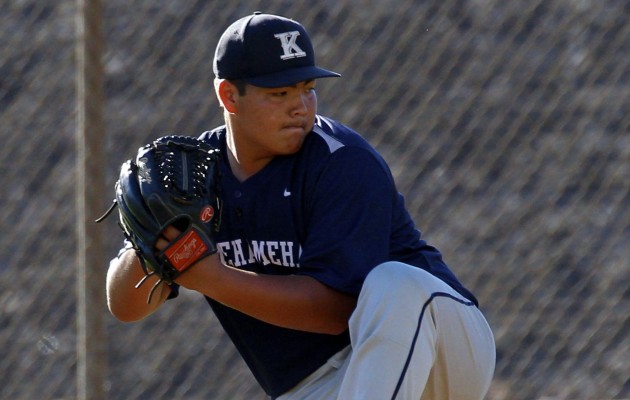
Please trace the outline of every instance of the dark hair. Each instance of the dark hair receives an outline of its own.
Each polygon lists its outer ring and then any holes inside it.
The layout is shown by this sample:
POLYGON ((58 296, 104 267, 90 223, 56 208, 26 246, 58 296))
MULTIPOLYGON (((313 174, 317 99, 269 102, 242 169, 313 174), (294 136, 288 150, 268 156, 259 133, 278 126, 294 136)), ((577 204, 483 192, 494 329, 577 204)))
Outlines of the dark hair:
POLYGON ((235 79, 231 80, 227 80, 229 82, 236 87, 240 96, 244 96, 246 93, 246 88, 247 84, 244 80, 240 79, 235 79))

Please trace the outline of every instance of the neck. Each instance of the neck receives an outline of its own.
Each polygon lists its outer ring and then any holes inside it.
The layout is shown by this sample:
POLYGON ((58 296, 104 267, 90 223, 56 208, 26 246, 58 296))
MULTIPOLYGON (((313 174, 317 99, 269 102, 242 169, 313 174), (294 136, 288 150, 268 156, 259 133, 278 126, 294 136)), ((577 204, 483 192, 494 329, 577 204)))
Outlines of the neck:
POLYGON ((262 159, 249 157, 245 152, 240 149, 235 140, 234 135, 229 126, 228 125, 226 138, 227 148, 227 155, 230 168, 234 176, 241 182, 242 182, 249 178, 264 168, 273 158, 268 158, 262 159))
POLYGON ((231 170, 233 174, 241 183, 253 175, 256 171, 252 172, 247 169, 243 166, 239 160, 237 154, 236 156, 234 152, 228 145, 228 159, 231 170))

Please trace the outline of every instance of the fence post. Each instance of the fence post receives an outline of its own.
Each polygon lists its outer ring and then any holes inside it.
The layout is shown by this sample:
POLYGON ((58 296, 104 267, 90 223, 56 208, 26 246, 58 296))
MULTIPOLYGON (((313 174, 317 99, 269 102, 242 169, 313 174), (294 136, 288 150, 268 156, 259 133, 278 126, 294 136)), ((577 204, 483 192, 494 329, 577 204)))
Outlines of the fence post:
POLYGON ((77 14, 76 18, 77 38, 76 48, 77 66, 77 126, 76 135, 77 157, 77 189, 76 193, 77 219, 77 295, 78 299, 77 322, 78 335, 77 342, 77 398, 83 400, 96 400, 105 399, 105 382, 106 370, 104 324, 103 319, 105 304, 104 284, 105 278, 105 260, 100 231, 101 227, 95 226, 94 220, 103 207, 102 198, 104 191, 102 144, 104 136, 103 111, 103 78, 102 53, 103 41, 101 29, 101 21, 102 9, 101 0, 77 0, 77 14))

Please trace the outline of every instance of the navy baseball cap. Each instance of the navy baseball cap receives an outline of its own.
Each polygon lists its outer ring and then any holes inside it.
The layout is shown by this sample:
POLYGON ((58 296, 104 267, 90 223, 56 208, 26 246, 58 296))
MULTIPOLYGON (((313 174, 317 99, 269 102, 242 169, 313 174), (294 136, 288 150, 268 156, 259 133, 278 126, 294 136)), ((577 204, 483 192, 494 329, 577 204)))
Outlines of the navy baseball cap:
POLYGON ((216 78, 232 80, 243 80, 251 85, 269 88, 288 86, 301 82, 318 78, 333 77, 340 77, 338 73, 315 66, 315 55, 311 41, 304 27, 296 21, 280 16, 255 12, 254 14, 241 18, 228 27, 221 37, 216 49, 213 67, 216 78))

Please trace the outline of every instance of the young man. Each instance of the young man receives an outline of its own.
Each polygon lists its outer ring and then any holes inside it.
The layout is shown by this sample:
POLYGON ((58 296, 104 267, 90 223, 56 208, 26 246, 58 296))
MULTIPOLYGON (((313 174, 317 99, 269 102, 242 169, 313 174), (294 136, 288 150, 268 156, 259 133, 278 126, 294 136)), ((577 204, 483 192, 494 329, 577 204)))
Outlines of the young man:
MULTIPOLYGON (((124 250, 111 262, 106 281, 110 312, 122 321, 136 321, 154 312, 166 299, 176 297, 179 285, 203 294, 263 389, 271 397, 281 400, 482 399, 490 386, 495 364, 494 338, 472 295, 446 266, 439 251, 425 242, 409 216, 386 163, 372 147, 354 131, 329 118, 317 115, 316 79, 340 75, 315 66, 313 47, 305 30, 299 23, 279 16, 256 13, 236 21, 224 32, 217 46, 214 63, 216 94, 224 111, 225 125, 200 136, 223 153, 220 185, 224 204, 220 231, 216 236, 219 252, 202 259, 178 278, 176 286, 161 285, 147 305, 147 292, 154 282, 133 288, 144 275, 134 251, 124 250)), ((157 248, 162 248, 179 233, 169 227, 157 248)))

